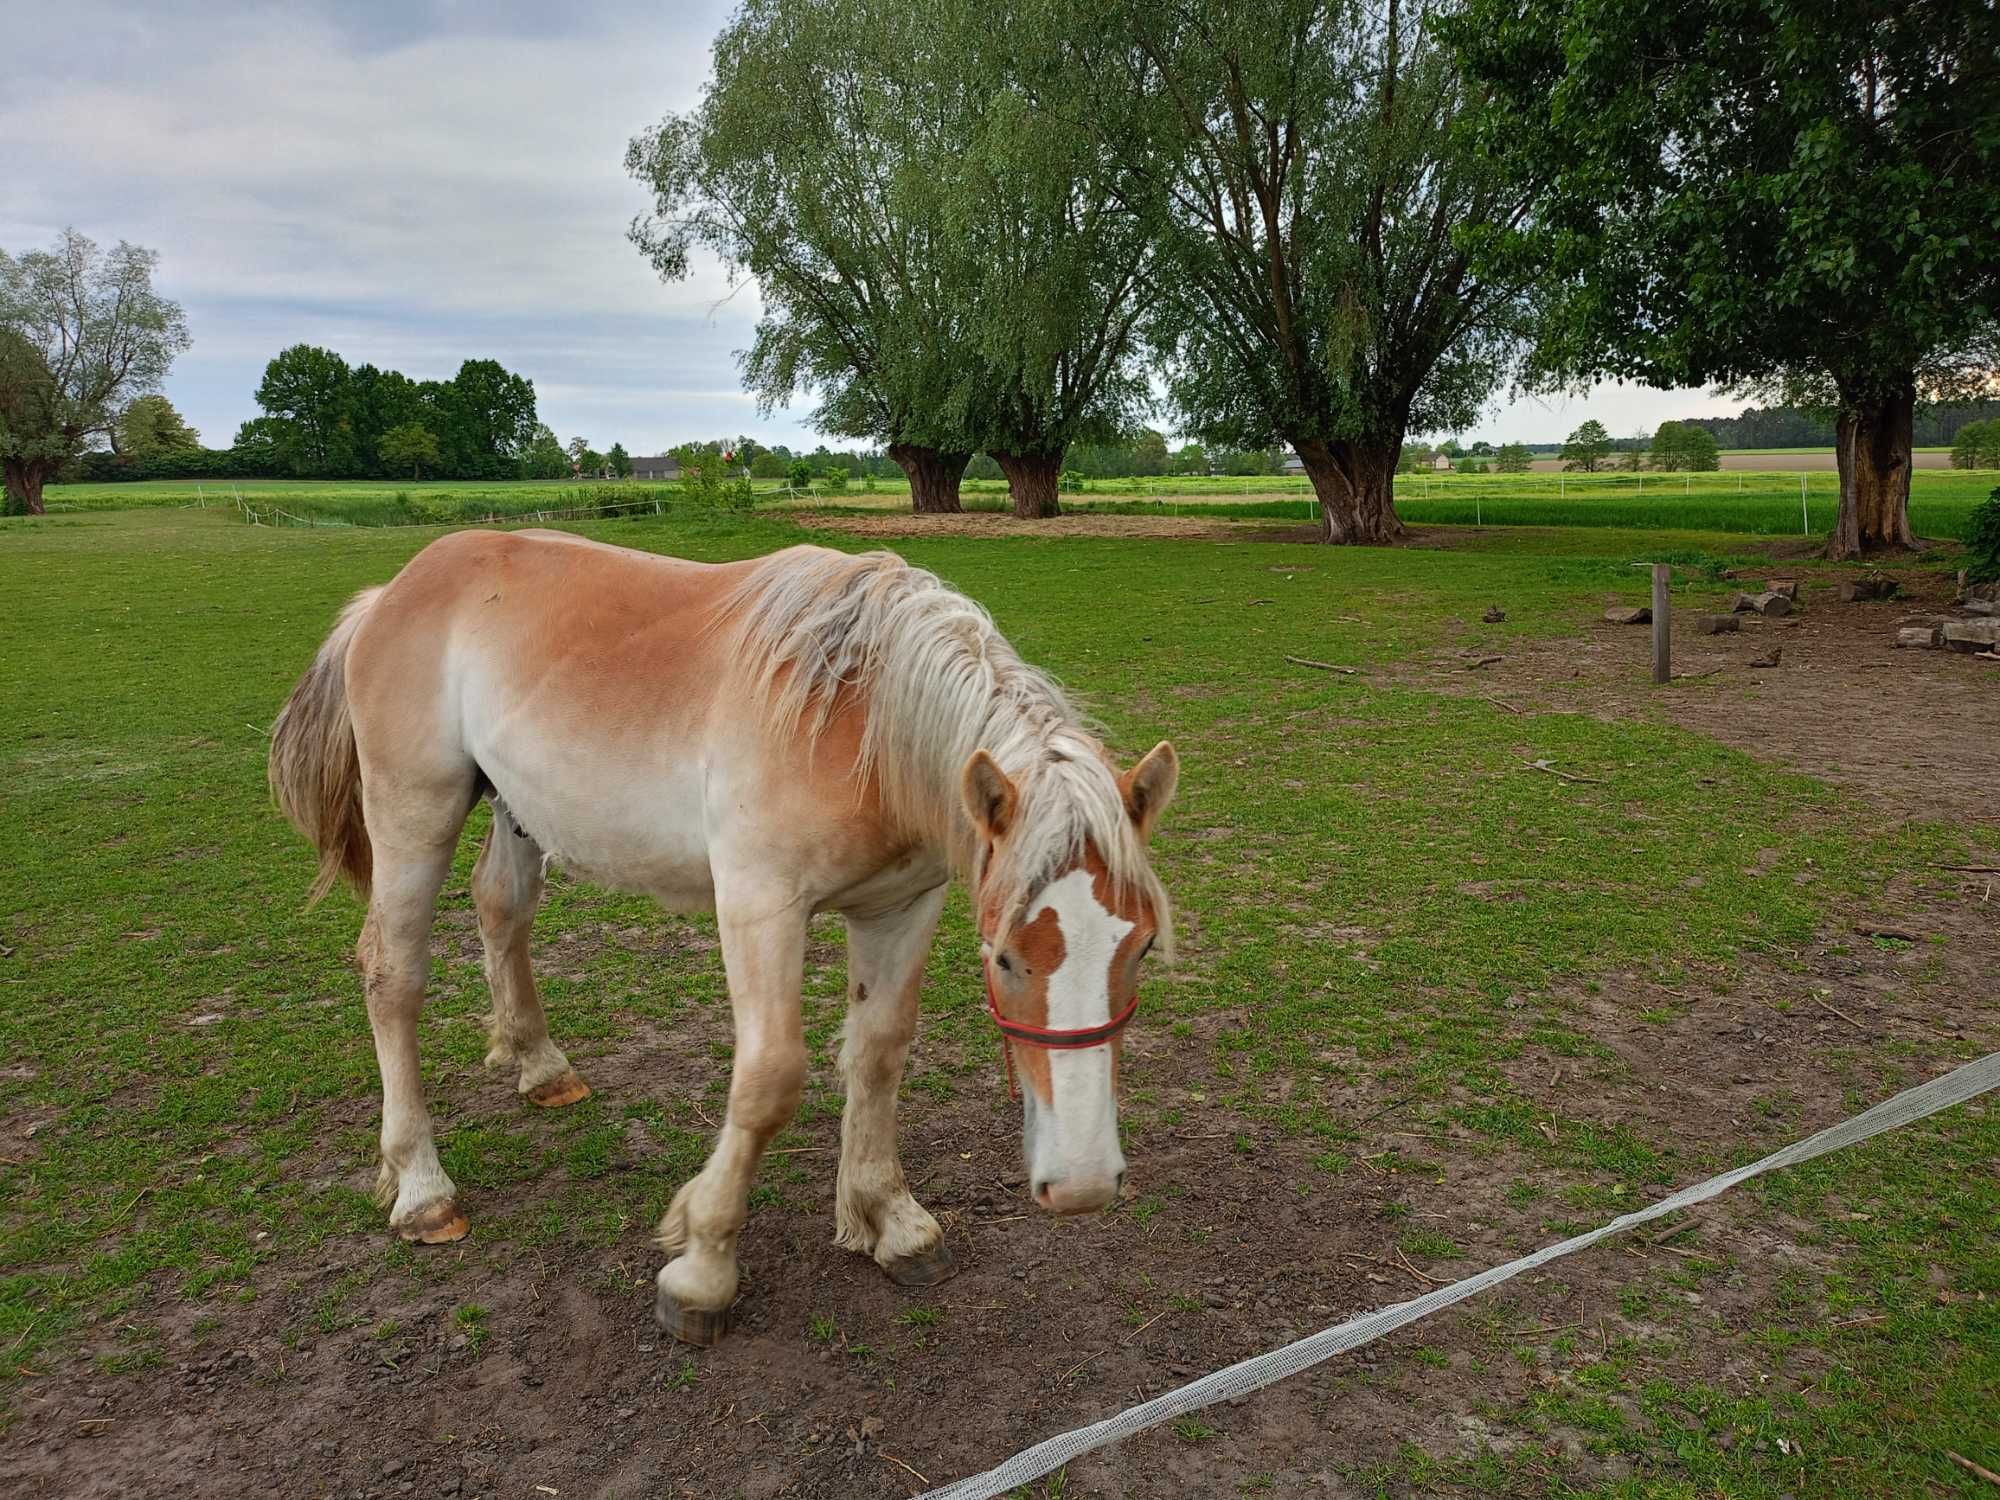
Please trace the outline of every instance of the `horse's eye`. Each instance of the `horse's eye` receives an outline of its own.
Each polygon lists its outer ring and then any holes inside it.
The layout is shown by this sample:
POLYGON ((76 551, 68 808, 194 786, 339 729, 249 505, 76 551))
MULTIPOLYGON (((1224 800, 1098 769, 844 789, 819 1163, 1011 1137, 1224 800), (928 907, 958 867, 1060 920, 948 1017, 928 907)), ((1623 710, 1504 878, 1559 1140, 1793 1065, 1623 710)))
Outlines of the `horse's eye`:
POLYGON ((1008 956, 1004 954, 997 956, 996 962, 999 968, 1008 972, 1012 972, 1012 965, 1008 956))
POLYGON ((1155 939, 1149 936, 1148 940, 1140 952, 1139 958, 1143 960, 1153 950, 1155 939))

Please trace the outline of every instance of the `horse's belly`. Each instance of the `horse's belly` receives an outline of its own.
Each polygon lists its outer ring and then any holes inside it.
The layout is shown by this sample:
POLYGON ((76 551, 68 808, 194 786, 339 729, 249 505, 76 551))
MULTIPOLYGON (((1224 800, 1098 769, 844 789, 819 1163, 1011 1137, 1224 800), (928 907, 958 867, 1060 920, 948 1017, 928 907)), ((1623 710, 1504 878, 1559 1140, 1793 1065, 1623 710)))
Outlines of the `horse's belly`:
POLYGON ((487 772, 513 820, 553 862, 577 878, 605 887, 648 894, 675 909, 705 909, 714 906, 713 881, 702 812, 699 774, 685 774, 641 779, 609 774, 577 776, 573 770, 559 791, 552 780, 537 784, 531 779, 487 772))

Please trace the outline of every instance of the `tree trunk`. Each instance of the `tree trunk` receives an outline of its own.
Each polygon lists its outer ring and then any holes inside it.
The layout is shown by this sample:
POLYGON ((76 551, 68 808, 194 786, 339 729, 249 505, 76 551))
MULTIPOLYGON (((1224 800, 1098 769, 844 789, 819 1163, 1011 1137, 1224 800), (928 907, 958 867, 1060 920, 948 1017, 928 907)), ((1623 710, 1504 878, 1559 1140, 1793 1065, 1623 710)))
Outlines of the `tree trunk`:
POLYGON ((913 514, 961 514, 960 482, 971 455, 967 452, 945 451, 916 444, 892 443, 886 453, 906 474, 910 482, 913 514))
POLYGON ((1365 445, 1302 438, 1292 443, 1305 467, 1321 509, 1323 540, 1332 545, 1385 545, 1407 538, 1408 530, 1396 512, 1393 497, 1393 479, 1400 454, 1400 441, 1365 445))
POLYGON ((1916 542, 1908 521, 1915 394, 1913 379, 1903 379, 1886 394, 1851 395, 1844 387, 1835 435, 1841 493, 1838 520, 1826 552, 1831 560, 1850 560, 1877 552, 1915 548, 1916 542))
POLYGON ((10 459, 4 461, 4 479, 6 494, 15 505, 29 515, 44 515, 43 486, 49 467, 45 460, 10 459))
POLYGON ((991 454, 1008 478, 1015 516, 1022 519, 1030 519, 1059 516, 1061 512, 1058 496, 1061 467, 1060 455, 1002 453, 996 451, 991 454))

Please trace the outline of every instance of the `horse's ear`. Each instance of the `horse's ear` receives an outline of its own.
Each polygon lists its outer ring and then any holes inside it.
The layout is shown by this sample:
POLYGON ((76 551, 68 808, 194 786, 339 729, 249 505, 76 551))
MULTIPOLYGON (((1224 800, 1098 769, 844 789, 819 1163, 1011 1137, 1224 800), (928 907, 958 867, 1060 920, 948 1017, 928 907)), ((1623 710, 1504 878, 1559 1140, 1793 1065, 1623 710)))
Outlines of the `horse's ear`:
POLYGON ((1179 768, 1177 753, 1170 742, 1162 741, 1144 756, 1121 780, 1121 789, 1127 810, 1143 839, 1149 839, 1160 816, 1172 800, 1178 782, 1179 768))
POLYGON ((1017 788, 983 748, 972 755, 965 766, 962 781, 962 793, 967 811, 979 831, 988 839, 996 839, 1004 835, 1012 823, 1018 804, 1017 788))

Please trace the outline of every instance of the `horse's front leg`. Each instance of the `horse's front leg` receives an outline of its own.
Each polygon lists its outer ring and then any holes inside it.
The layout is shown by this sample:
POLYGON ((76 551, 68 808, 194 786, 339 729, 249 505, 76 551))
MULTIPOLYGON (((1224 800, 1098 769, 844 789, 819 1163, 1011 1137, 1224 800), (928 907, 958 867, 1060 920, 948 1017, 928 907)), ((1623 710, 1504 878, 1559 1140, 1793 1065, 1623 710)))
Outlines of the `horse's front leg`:
POLYGON ((911 1194, 899 1160, 896 1132, 897 1096, 917 1022, 922 977, 946 893, 941 885, 897 912, 869 917, 849 916, 849 1000, 840 1063, 847 1090, 836 1198, 836 1243, 872 1256, 891 1278, 903 1285, 930 1285, 947 1278, 955 1268, 937 1221, 911 1194))
POLYGON ((803 905, 761 911, 719 899, 718 923, 734 1018, 735 1049, 727 1115, 715 1147, 702 1171, 679 1190, 658 1229, 660 1246, 679 1253, 659 1272, 656 1315, 663 1329, 686 1342, 709 1345, 722 1335, 738 1287, 737 1240, 747 1215, 747 1196, 763 1153, 771 1138, 791 1120, 800 1098, 807 1067, 800 1002, 807 920, 803 905))

